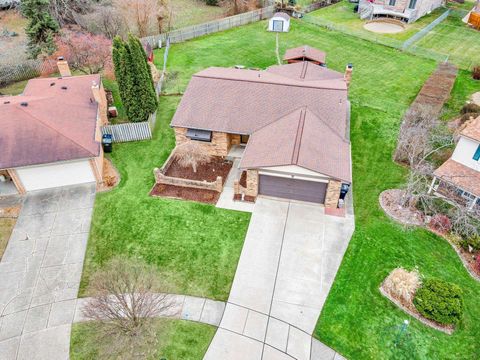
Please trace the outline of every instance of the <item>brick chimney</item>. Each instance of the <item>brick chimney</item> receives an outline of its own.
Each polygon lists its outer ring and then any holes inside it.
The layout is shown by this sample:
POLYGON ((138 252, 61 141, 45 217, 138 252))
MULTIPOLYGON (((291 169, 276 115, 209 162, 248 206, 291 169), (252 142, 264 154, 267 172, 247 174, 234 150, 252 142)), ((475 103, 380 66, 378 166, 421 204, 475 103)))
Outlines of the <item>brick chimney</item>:
POLYGON ((100 90, 99 84, 98 84, 94 81, 92 81, 92 85, 91 87, 93 96, 95 101, 99 104, 101 103, 101 99, 100 90))
POLYGON ((348 87, 352 79, 353 66, 354 65, 350 63, 346 66, 345 75, 344 73, 344 78, 347 84, 348 87))
POLYGON ((63 57, 59 57, 57 60, 57 66, 60 73, 61 77, 68 77, 72 76, 68 63, 63 57))

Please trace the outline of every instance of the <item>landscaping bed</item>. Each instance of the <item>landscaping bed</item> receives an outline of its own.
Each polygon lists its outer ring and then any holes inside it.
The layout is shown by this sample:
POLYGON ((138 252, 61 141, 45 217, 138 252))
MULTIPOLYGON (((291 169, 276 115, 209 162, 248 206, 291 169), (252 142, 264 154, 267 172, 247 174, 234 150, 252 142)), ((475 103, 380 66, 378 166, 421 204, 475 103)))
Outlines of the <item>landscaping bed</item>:
POLYGON ((421 212, 416 209, 412 208, 406 208, 399 205, 401 197, 405 193, 399 189, 390 189, 384 191, 380 194, 379 201, 382 208, 388 216, 397 221, 405 225, 413 225, 420 226, 424 224, 424 216, 421 212))
POLYGON ((118 171, 115 167, 110 160, 105 158, 103 162, 103 182, 97 185, 97 192, 101 192, 110 191, 118 185, 120 181, 120 175, 118 171))
POLYGON ((164 174, 167 176, 200 181, 214 182, 218 176, 222 176, 222 181, 224 184, 233 164, 231 161, 225 160, 221 157, 214 156, 209 163, 199 165, 195 173, 191 167, 183 167, 178 164, 178 160, 174 158, 167 168, 164 174))
POLYGON ((194 201, 210 204, 216 204, 219 198, 220 193, 216 191, 204 189, 192 188, 179 186, 163 184, 156 184, 153 188, 150 193, 151 196, 160 197, 179 199, 194 201))

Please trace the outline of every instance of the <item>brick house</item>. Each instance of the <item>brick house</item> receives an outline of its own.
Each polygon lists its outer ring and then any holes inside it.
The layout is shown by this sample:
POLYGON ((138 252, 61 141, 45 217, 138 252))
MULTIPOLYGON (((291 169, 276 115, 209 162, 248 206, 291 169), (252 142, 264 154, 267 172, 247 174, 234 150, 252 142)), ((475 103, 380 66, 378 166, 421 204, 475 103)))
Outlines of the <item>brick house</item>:
POLYGON ((100 75, 71 76, 67 62, 62 60, 58 64, 61 76, 56 78, 40 78, 29 80, 21 95, 0 97, 0 123, 2 130, 0 134, 0 195, 10 193, 24 193, 30 191, 62 186, 102 181, 103 167, 103 152, 101 144, 101 126, 107 122, 107 102, 100 75))
POLYGON ((480 116, 475 119, 469 121, 460 133, 459 139, 453 154, 447 161, 434 171, 434 177, 431 185, 429 191, 446 198, 453 198, 456 202, 466 205, 469 209, 480 213, 480 116))
POLYGON ((358 11, 361 19, 373 19, 379 17, 389 17, 398 19, 410 23, 415 21, 434 10, 444 5, 446 0, 364 0, 359 0, 359 7, 358 11))
POLYGON ((209 68, 194 74, 171 122, 175 132, 177 146, 189 140, 202 142, 209 153, 216 156, 227 157, 233 147, 244 147, 240 168, 246 172, 246 196, 252 199, 262 195, 316 202, 335 209, 351 185, 351 162, 349 132, 350 105, 347 95, 347 87, 351 74, 351 66, 345 75, 307 61, 283 65, 276 65, 263 70, 227 68, 209 68))

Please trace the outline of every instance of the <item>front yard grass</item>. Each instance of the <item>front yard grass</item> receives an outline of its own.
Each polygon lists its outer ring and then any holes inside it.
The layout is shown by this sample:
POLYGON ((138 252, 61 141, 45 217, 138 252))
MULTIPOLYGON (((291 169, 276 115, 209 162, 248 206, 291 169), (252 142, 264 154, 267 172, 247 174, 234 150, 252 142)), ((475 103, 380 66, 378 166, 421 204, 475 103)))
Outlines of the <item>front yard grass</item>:
MULTIPOLYGON (((356 38, 292 20, 291 32, 280 35, 281 55, 286 48, 307 44, 327 52, 327 62, 330 68, 343 72, 348 61, 354 64, 353 81, 349 92, 352 105, 352 123, 353 189, 356 218, 356 230, 318 323, 315 334, 319 339, 351 359, 386 359, 390 358, 423 359, 474 359, 479 355, 480 317, 480 285, 469 276, 455 253, 447 242, 424 230, 406 230, 386 217, 378 205, 380 191, 401 186, 405 179, 406 169, 391 162, 401 117, 435 67, 435 62, 356 38), (418 267, 422 274, 457 283, 463 289, 466 309, 464 318, 453 335, 449 336, 431 329, 408 316, 382 296, 377 288, 392 269, 399 266, 409 268, 418 267), (410 341, 408 350, 401 354, 393 353, 391 344, 397 334, 395 327, 406 319, 410 320, 408 331, 410 341)), ((192 74, 209 66, 230 66, 241 64, 250 67, 264 67, 275 64, 275 35, 265 31, 266 23, 261 22, 172 46, 168 64, 169 74, 175 73, 176 80, 171 82, 165 91, 172 92, 184 90, 192 74)), ((468 72, 461 72, 447 109, 451 113, 458 112, 468 93, 480 90, 480 83, 470 79, 468 72)), ((156 56, 159 67, 161 63, 161 49, 156 56)))
MULTIPOLYGON (((156 324, 159 328, 157 354, 156 359, 180 360, 198 360, 202 359, 215 332, 216 327, 200 323, 179 320, 165 319, 156 319, 156 324)), ((70 358, 73 360, 94 360, 98 359, 98 351, 96 347, 95 332, 91 323, 87 322, 83 323, 74 324, 72 330, 70 350, 70 358)))
POLYGON ((121 174, 121 181, 118 187, 110 192, 97 195, 81 286, 81 296, 88 295, 87 291, 89 275, 113 256, 120 254, 141 258, 147 262, 158 266, 159 275, 166 284, 165 291, 207 297, 222 300, 227 299, 251 214, 218 209, 213 206, 192 202, 148 197, 148 193, 154 184, 153 169, 161 166, 174 146, 174 136, 169 124, 179 100, 179 97, 162 97, 153 139, 149 141, 115 144, 110 158, 121 174))

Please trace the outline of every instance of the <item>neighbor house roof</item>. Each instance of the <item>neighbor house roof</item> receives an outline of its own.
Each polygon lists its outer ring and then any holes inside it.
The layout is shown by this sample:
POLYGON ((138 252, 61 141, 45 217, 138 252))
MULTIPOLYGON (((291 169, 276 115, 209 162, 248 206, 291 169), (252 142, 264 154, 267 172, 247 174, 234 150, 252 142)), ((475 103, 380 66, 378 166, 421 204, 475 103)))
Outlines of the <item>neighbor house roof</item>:
POLYGON ((460 188, 477 196, 480 196, 480 172, 479 172, 453 160, 450 159, 443 163, 440 167, 434 171, 434 175, 460 188))
POLYGON ((347 86, 341 73, 306 62, 301 62, 286 65, 272 66, 265 70, 253 70, 229 68, 209 68, 194 74, 172 120, 172 126, 242 134, 251 134, 256 130, 286 115, 303 106, 308 107, 314 114, 328 114, 324 120, 338 133, 347 136, 347 119, 348 113, 347 86))
POLYGON ((461 135, 468 137, 472 139, 480 142, 480 116, 468 123, 462 131, 461 130, 461 135))
POLYGON ((92 82, 100 83, 100 75, 88 75, 75 77, 34 79, 29 81, 22 95, 14 96, 0 97, 0 168, 10 168, 99 156, 100 144, 95 139, 98 105, 93 98, 92 88, 92 82))
POLYGON ((287 49, 283 58, 285 60, 306 59, 319 62, 324 64, 326 60, 326 53, 314 48, 305 45, 300 47, 295 48, 287 49))
POLYGON ((276 166, 297 165, 346 182, 351 182, 350 153, 350 142, 344 138, 343 134, 339 134, 335 129, 331 127, 325 119, 327 114, 315 114, 307 108, 303 107, 265 126, 253 133, 248 142, 240 166, 242 168, 260 168, 276 166))

